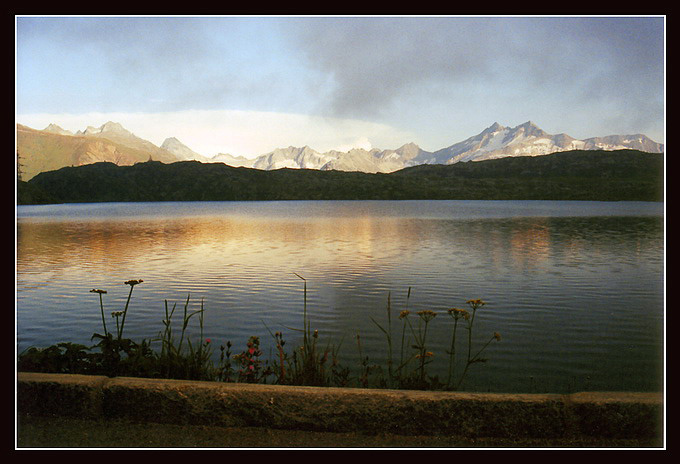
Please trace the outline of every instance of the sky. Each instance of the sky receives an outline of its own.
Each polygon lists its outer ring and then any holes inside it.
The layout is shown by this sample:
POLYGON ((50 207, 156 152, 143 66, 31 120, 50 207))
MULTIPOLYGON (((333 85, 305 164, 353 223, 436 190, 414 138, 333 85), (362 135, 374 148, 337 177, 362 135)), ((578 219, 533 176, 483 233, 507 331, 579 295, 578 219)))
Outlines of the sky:
POLYGON ((395 149, 411 141, 427 151, 435 151, 474 136, 496 122, 511 128, 530 120, 550 134, 565 133, 579 139, 610 135, 642 134, 665 144, 665 17, 449 16, 193 16, 149 17, 127 16, 15 16, 15 122, 40 130, 53 123, 73 132, 113 120, 137 135, 158 145, 171 136, 206 157, 224 153, 252 158, 280 147, 308 146, 320 152, 358 148, 395 149))

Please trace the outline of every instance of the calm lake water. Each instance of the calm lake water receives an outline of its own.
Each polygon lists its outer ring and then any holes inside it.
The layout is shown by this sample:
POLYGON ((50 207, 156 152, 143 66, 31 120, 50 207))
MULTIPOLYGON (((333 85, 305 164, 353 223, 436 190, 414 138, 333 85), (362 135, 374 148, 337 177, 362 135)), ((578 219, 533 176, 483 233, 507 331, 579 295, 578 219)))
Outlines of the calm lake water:
POLYGON ((393 337, 400 340, 402 326, 396 316, 407 305, 412 312, 429 309, 439 313, 430 325, 427 344, 435 354, 430 373, 446 376, 452 319, 445 312, 450 307, 466 308, 465 300, 481 298, 488 304, 477 312, 475 344, 479 347, 498 331, 503 339, 486 348, 487 363, 474 365, 463 389, 502 392, 564 392, 594 390, 663 390, 665 293, 664 280, 664 208, 662 203, 513 201, 303 201, 299 202, 215 202, 78 204, 17 207, 16 294, 17 351, 64 341, 89 344, 92 333, 102 331, 98 295, 89 292, 94 288, 107 290, 104 300, 106 313, 123 309, 129 289, 125 280, 144 279, 134 290, 125 332, 132 339, 153 338, 161 331, 165 300, 181 309, 190 294, 190 309, 198 309, 202 299, 206 310, 204 334, 217 347, 229 340, 239 352, 251 335, 259 335, 267 359, 273 342, 268 330, 283 332, 289 348, 296 345, 302 323, 303 281, 296 274, 306 278, 308 312, 312 328, 319 330, 320 342, 340 346, 340 362, 350 368, 359 366, 356 334, 360 334, 363 352, 373 363, 385 363, 388 343, 370 317, 386 326, 388 293, 391 299, 393 337))

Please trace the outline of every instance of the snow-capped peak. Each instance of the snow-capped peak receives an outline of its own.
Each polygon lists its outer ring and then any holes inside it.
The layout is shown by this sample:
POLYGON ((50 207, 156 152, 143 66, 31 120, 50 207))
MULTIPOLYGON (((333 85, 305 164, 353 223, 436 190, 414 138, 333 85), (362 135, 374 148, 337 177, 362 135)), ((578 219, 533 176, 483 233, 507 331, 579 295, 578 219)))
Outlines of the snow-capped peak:
POLYGON ((638 149, 651 152, 663 152, 663 145, 650 140, 645 137, 629 136, 629 143, 624 143, 624 136, 613 136, 581 140, 574 139, 566 134, 551 135, 541 129, 530 120, 513 128, 505 127, 496 122, 479 134, 453 145, 435 152, 426 162, 436 164, 451 164, 462 161, 477 161, 512 156, 532 156, 543 155, 562 151, 582 149, 602 149, 609 150, 627 148, 638 149))

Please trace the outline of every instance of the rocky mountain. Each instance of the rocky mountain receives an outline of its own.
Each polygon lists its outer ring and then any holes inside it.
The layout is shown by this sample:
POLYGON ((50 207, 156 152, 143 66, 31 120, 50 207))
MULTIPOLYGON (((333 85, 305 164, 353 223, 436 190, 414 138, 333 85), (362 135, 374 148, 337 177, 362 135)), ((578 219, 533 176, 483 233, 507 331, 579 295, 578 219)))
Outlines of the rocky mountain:
POLYGON ((395 150, 363 149, 354 149, 344 152, 334 150, 324 153, 320 153, 307 146, 301 148, 297 147, 278 148, 253 160, 224 154, 217 155, 210 160, 214 162, 222 162, 228 165, 236 167, 240 166, 264 170, 272 170, 286 168, 327 170, 348 171, 356 171, 368 173, 387 173, 401 169, 408 165, 409 161, 426 153, 413 143, 409 143, 395 150))
POLYGON ((381 150, 375 149, 368 151, 361 149, 354 149, 344 153, 340 152, 329 152, 337 157, 325 164, 321 169, 325 170, 358 171, 372 173, 380 172, 385 173, 393 172, 404 168, 414 159, 426 153, 413 143, 409 143, 395 150, 381 150))
POLYGON ((66 130, 57 125, 53 123, 50 123, 44 130, 45 132, 49 132, 61 135, 75 135, 70 131, 66 130))
POLYGON ((663 144, 655 142, 647 137, 643 134, 636 134, 632 135, 615 135, 585 139, 584 149, 588 150, 591 149, 617 150, 622 149, 634 149, 652 153, 661 153, 665 150, 663 144))
POLYGON ((210 159, 211 162, 222 162, 233 167, 247 167, 264 170, 272 170, 285 168, 348 171, 356 171, 368 173, 384 173, 396 171, 405 167, 407 162, 424 152, 414 144, 410 143, 396 150, 378 150, 353 149, 346 152, 332 151, 320 153, 307 146, 279 148, 253 159, 247 159, 243 157, 236 157, 226 154, 219 154, 210 159))
POLYGON ((307 146, 301 148, 291 147, 285 148, 279 148, 269 153, 260 156, 256 158, 250 167, 265 170, 271 170, 283 168, 319 169, 331 159, 327 154, 321 154, 307 146))
POLYGON ((224 163, 225 164, 234 167, 252 167, 254 160, 246 158, 242 156, 234 156, 227 154, 220 153, 210 159, 210 162, 224 163))
POLYGON ((195 160, 203 162, 209 161, 208 158, 195 152, 174 137, 169 138, 165 139, 160 148, 169 152, 176 156, 180 160, 195 160))
POLYGON ((308 147, 279 149, 258 157, 250 163, 246 159, 237 160, 235 164, 230 164, 235 160, 227 155, 219 155, 211 159, 235 166, 243 166, 266 170, 284 168, 301 168, 327 170, 358 171, 369 173, 389 173, 408 167, 423 164, 453 164, 458 162, 477 161, 514 156, 536 156, 571 150, 610 150, 633 149, 653 153, 663 153, 663 144, 657 143, 642 134, 626 135, 616 135, 578 140, 564 133, 553 135, 547 133, 530 121, 512 128, 495 123, 478 134, 463 141, 434 152, 427 152, 411 142, 395 150, 374 150, 354 149, 347 152, 330 151, 325 153, 319 153, 308 147))
POLYGON ((71 166, 78 166, 106 161, 122 166, 153 160, 169 163, 178 161, 177 157, 168 151, 156 146, 149 142, 135 136, 118 125, 108 123, 98 128, 90 127, 84 131, 74 134, 53 124, 49 125, 45 130, 38 130, 17 124, 16 147, 22 180, 27 181, 39 173, 71 166))
POLYGON ((83 131, 79 131, 74 135, 80 136, 105 139, 122 145, 142 151, 148 152, 153 159, 158 161, 169 162, 177 161, 177 157, 166 150, 159 147, 152 143, 137 136, 123 127, 121 124, 110 121, 97 128, 90 126, 83 131))
POLYGON ((530 121, 512 128, 495 123, 477 135, 443 149, 430 154, 424 153, 412 160, 410 165, 427 164, 450 164, 467 161, 477 161, 500 158, 511 156, 536 156, 565 151, 576 150, 608 150, 633 149, 655 153, 663 153, 663 145, 655 142, 641 134, 618 136, 620 135, 579 140, 564 134, 550 135, 530 121))
POLYGON ((530 121, 512 128, 495 123, 479 134, 435 152, 427 152, 411 142, 397 149, 353 149, 346 152, 334 151, 320 153, 307 146, 280 148, 252 159, 222 153, 208 157, 195 152, 174 137, 167 138, 160 147, 133 134, 118 123, 108 122, 99 127, 89 127, 74 134, 52 123, 41 131, 17 125, 17 150, 19 154, 23 180, 28 180, 39 172, 107 160, 119 165, 130 165, 150 159, 167 163, 190 160, 195 160, 205 163, 222 163, 235 167, 245 167, 263 170, 274 170, 284 168, 345 171, 355 171, 367 173, 388 173, 423 164, 451 164, 462 162, 521 156, 536 156, 571 150, 611 150, 632 149, 654 153, 662 153, 665 147, 642 134, 626 135, 615 135, 578 140, 566 134, 548 134, 533 123, 530 121))

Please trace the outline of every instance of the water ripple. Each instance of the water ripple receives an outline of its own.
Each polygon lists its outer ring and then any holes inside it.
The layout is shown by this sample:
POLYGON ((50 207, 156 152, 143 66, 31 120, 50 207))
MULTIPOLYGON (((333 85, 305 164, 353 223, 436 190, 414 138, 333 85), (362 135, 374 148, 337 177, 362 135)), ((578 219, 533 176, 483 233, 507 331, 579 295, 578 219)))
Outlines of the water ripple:
POLYGON ((93 332, 102 330, 98 299, 88 292, 92 288, 106 289, 106 312, 122 309, 129 289, 123 282, 132 278, 145 279, 135 290, 126 329, 131 337, 154 338, 162 326, 165 302, 181 311, 189 294, 191 309, 206 308, 204 336, 241 345, 252 335, 260 335, 264 346, 271 347, 269 331, 283 330, 293 345, 302 325, 305 283, 296 274, 306 278, 308 316, 325 340, 343 341, 343 350, 350 359, 357 359, 356 334, 360 334, 364 350, 373 360, 385 359, 385 336, 370 319, 386 325, 388 294, 393 312, 393 330, 399 330, 397 311, 431 309, 440 313, 429 334, 438 359, 433 368, 446 369, 445 354, 450 338, 451 322, 444 310, 451 307, 465 307, 469 298, 481 298, 489 303, 478 312, 475 345, 483 344, 494 331, 502 333, 502 341, 489 347, 488 368, 475 369, 469 384, 505 392, 590 386, 606 389, 658 388, 652 369, 657 369, 663 345, 664 297, 664 231, 657 204, 554 202, 307 202, 217 203, 191 204, 110 204, 19 208, 17 224, 17 341, 19 350, 35 344, 49 345, 68 338, 87 345, 93 332), (620 375, 638 370, 640 376, 620 375))

